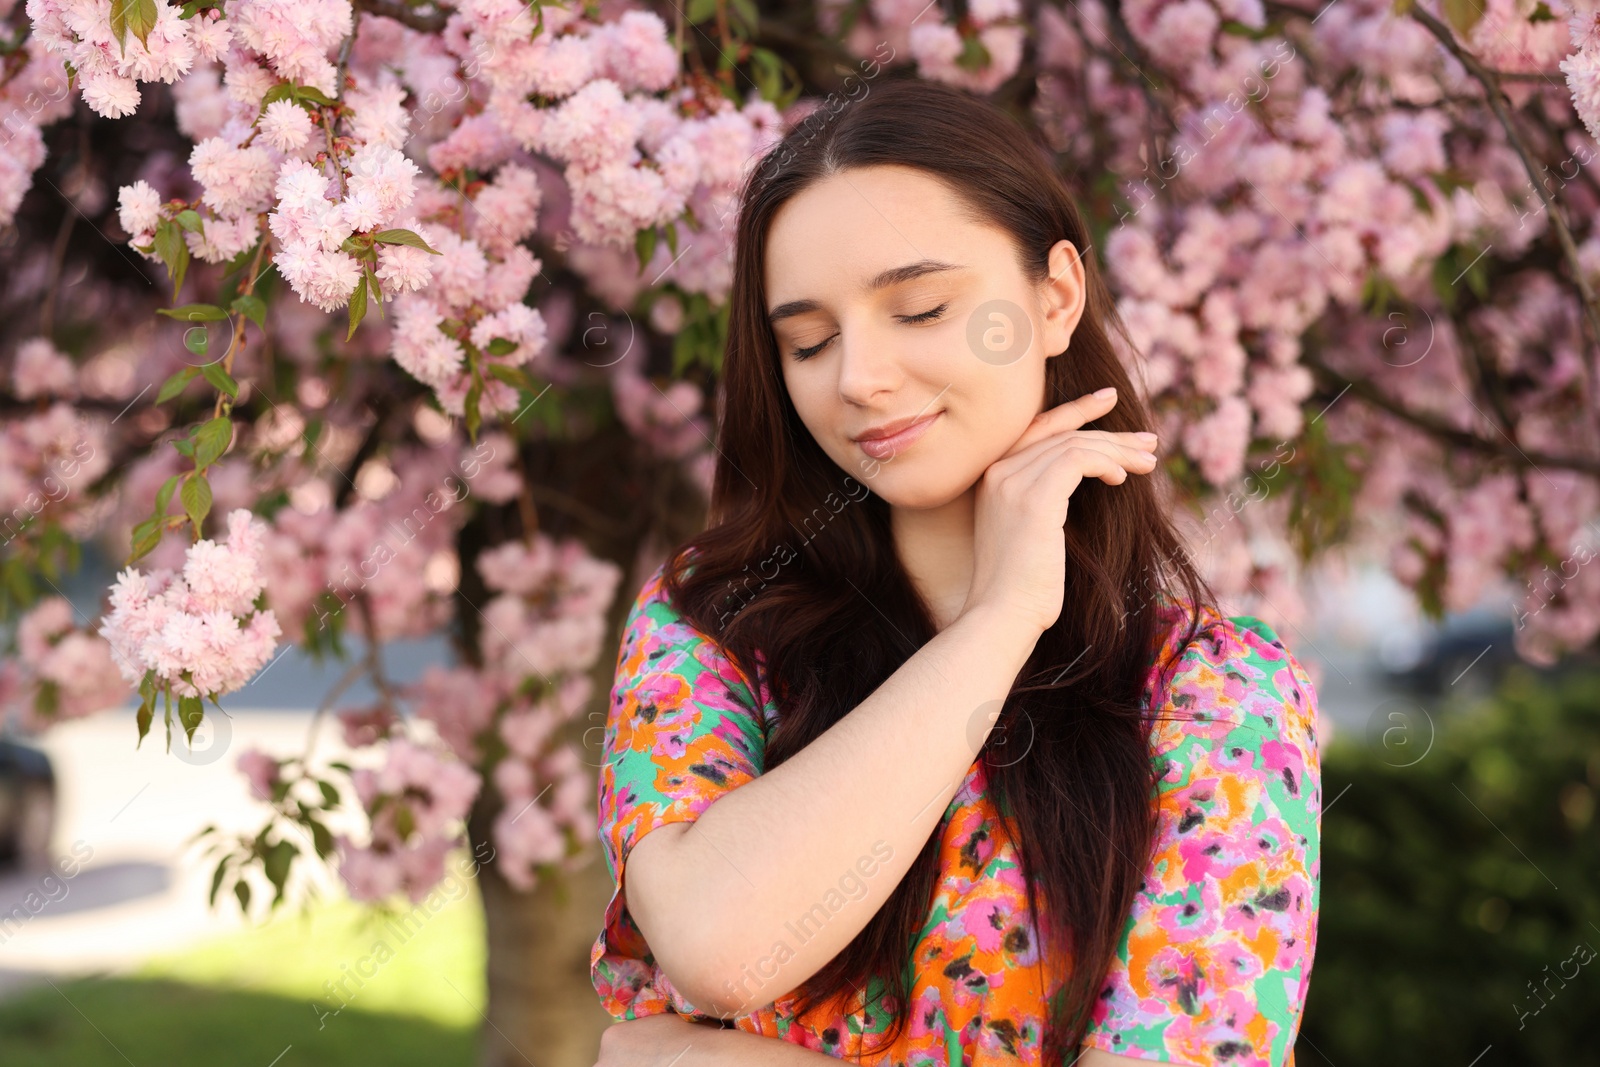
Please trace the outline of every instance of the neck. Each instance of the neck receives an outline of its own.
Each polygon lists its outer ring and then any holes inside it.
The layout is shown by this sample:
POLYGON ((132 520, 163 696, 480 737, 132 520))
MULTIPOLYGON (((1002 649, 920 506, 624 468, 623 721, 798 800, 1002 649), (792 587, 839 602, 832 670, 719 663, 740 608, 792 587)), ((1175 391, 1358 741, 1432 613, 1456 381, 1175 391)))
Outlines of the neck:
POLYGON ((937 628, 941 630, 956 618, 965 603, 973 569, 976 484, 960 496, 940 507, 920 509, 891 507, 891 524, 897 552, 915 587, 931 607, 937 628))

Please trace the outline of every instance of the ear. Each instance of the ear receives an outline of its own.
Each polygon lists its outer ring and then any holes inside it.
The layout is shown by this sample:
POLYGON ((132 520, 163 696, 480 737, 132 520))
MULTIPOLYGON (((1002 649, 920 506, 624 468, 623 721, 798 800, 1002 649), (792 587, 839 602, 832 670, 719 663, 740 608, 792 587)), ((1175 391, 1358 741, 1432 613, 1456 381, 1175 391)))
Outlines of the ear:
POLYGON ((1049 278, 1042 285, 1041 298, 1044 311, 1041 343, 1048 359, 1066 350, 1083 314, 1087 299, 1085 271, 1080 254, 1071 241, 1062 238, 1051 249, 1048 259, 1049 278))

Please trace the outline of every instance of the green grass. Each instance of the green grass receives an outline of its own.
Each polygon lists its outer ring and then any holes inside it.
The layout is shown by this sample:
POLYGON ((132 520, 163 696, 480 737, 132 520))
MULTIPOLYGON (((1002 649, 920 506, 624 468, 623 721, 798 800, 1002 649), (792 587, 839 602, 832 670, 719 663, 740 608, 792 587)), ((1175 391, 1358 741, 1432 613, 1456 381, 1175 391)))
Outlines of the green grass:
POLYGON ((367 907, 347 901, 316 905, 304 915, 287 913, 261 925, 144 964, 132 974, 45 983, 0 1003, 0 1067, 125 1067, 211 1065, 219 1061, 265 1067, 327 1067, 383 1063, 385 1067, 471 1065, 484 1003, 484 926, 479 898, 469 883, 457 883, 465 889, 452 900, 442 887, 431 900, 438 912, 418 911, 408 927, 393 925, 367 907))

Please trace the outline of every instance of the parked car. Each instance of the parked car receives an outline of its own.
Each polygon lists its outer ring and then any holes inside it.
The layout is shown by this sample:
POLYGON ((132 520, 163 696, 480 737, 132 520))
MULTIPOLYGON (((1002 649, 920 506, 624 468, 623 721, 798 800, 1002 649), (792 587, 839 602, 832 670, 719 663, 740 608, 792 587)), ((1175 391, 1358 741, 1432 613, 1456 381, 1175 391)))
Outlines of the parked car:
POLYGON ((1390 682, 1413 692, 1433 696, 1466 692, 1477 694, 1492 690, 1511 666, 1525 663, 1514 647, 1515 625, 1509 614, 1480 608, 1446 616, 1442 622, 1423 626, 1402 640, 1391 642, 1380 657, 1382 672, 1390 682))
POLYGON ((0 868, 40 869, 51 863, 50 844, 56 816, 56 785, 54 772, 48 755, 40 749, 11 738, 0 737, 0 868))

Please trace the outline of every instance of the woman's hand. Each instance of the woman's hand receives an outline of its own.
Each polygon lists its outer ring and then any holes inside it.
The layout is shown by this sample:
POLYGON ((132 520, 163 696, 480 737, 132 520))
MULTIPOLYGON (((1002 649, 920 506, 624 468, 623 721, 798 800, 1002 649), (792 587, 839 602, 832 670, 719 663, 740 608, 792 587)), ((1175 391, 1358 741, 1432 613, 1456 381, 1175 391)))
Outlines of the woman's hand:
POLYGON ((836 1058, 784 1040, 688 1020, 675 1014, 663 1014, 615 1024, 602 1032, 597 1067, 771 1067, 826 1067, 837 1062, 836 1058))
POLYGON ((1080 430, 1085 424, 1108 413, 1116 404, 1115 392, 1089 394, 1040 413, 1007 453, 988 466, 977 487, 975 511, 974 572, 962 614, 978 606, 999 610, 1007 620, 1028 623, 1041 634, 1056 621, 1063 607, 1065 575, 1064 527, 1070 497, 1084 478, 1093 477, 1112 485, 1123 483, 1131 473, 1144 474, 1155 469, 1156 434, 1080 430))
POLYGON ((665 1013, 634 1020, 615 1023, 602 1032, 597 1067, 693 1067, 714 1062, 696 1053, 711 1050, 716 1038, 728 1032, 713 1025, 695 1022, 675 1013, 665 1013))

